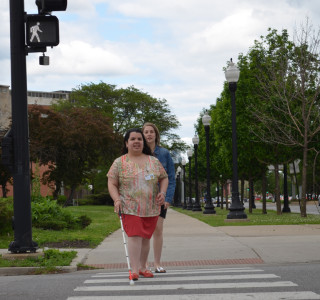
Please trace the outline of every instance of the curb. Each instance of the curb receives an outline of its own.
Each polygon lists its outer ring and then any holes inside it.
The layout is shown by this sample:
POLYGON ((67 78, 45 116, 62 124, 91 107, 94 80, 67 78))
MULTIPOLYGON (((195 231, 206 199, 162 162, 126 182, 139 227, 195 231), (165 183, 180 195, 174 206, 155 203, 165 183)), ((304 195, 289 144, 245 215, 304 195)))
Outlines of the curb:
MULTIPOLYGON (((41 267, 6 267, 4 268, 0 268, 0 276, 12 276, 27 275, 31 275, 39 269, 41 269, 41 267)), ((77 271, 77 267, 69 266, 57 266, 56 268, 62 272, 65 273, 69 273, 77 271)))

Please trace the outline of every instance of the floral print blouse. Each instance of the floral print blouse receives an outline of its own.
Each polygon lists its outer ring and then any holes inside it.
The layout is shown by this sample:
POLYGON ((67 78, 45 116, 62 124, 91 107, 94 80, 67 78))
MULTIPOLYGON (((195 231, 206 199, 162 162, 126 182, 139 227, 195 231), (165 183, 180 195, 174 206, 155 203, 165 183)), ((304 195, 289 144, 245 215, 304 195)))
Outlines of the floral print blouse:
POLYGON ((119 192, 124 215, 125 214, 135 215, 141 217, 147 217, 158 216, 160 212, 160 206, 156 204, 155 200, 157 195, 159 192, 159 187, 158 183, 160 179, 168 177, 167 173, 158 159, 152 156, 148 156, 148 160, 142 169, 138 164, 131 161, 126 154, 125 154, 114 161, 106 176, 118 180, 119 192))

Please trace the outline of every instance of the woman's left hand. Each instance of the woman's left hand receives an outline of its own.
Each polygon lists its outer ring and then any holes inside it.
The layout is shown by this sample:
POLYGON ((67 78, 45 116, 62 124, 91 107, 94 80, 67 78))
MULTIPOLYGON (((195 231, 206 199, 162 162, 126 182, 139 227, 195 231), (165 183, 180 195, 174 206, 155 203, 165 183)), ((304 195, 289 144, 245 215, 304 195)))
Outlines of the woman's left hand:
POLYGON ((156 198, 156 203, 159 205, 163 205, 165 202, 165 197, 163 193, 158 193, 157 197, 156 198))

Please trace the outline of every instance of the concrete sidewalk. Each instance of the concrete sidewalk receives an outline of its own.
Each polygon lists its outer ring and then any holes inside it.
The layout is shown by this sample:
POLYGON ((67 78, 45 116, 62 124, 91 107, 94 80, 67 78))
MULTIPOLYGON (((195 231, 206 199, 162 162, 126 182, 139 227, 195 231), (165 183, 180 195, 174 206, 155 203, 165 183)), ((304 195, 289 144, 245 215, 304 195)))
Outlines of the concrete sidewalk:
MULTIPOLYGON (((288 264, 292 263, 320 262, 319 248, 320 244, 320 225, 295 225, 265 226, 235 226, 213 227, 169 208, 164 228, 164 244, 162 258, 162 264, 167 269, 181 267, 197 267, 215 265, 288 264)), ((98 246, 94 249, 75 249, 79 254, 70 267, 64 267, 63 270, 69 272, 75 271, 78 263, 106 269, 118 269, 127 268, 125 253, 121 230, 118 230, 109 236, 98 246)), ((23 268, 0 268, 0 275, 8 275, 23 274, 23 268)), ((152 267, 153 251, 152 246, 149 257, 150 266, 152 267)), ((1 254, 9 252, 6 250, 0 250, 1 254)))
MULTIPOLYGON (((162 258, 163 265, 167 268, 181 266, 221 265, 252 264, 266 264, 312 262, 320 262, 319 248, 320 244, 320 225, 293 225, 271 226, 235 226, 213 227, 169 208, 165 222, 164 233, 164 244, 162 258)), ((115 269, 127 267, 121 231, 120 229, 107 238, 96 248, 88 252, 83 263, 101 268, 115 269)), ((153 259, 153 250, 151 246, 149 259, 151 266, 153 259)))

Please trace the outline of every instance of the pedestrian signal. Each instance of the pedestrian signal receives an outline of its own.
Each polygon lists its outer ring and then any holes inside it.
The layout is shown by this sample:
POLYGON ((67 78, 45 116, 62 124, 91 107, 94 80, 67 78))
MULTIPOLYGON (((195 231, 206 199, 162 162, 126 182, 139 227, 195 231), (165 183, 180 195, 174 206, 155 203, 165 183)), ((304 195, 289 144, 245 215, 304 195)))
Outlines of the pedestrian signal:
POLYGON ((59 22, 58 18, 54 16, 36 15, 27 15, 26 28, 26 44, 31 47, 57 46, 59 43, 59 22))
POLYGON ((67 7, 67 0, 36 0, 36 4, 38 7, 39 14, 45 14, 49 13, 53 11, 65 11, 67 7))

